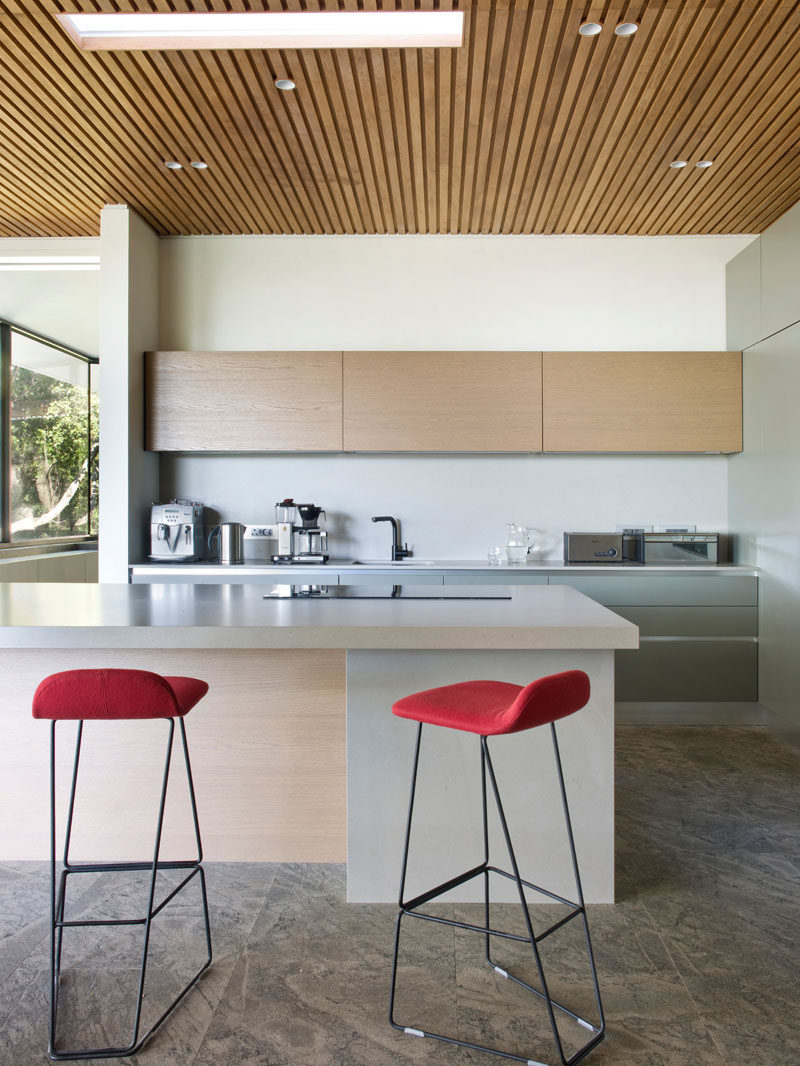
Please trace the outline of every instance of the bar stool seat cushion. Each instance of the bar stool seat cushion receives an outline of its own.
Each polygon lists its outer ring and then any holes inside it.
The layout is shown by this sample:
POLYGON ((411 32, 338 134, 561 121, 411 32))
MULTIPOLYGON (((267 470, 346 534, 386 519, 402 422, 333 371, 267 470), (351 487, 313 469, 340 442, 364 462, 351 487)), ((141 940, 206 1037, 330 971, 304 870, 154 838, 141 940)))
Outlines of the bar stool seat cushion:
POLYGON ((132 669, 78 669, 60 672, 49 676, 39 684, 33 698, 33 717, 39 719, 62 720, 110 720, 184 717, 208 691, 208 683, 197 679, 177 676, 164 677, 148 671, 132 669))
POLYGON ((570 670, 538 679, 524 687, 506 682, 481 680, 462 682, 423 691, 403 698, 393 705, 393 713, 397 716, 428 724, 462 730, 485 736, 509 734, 552 722, 575 712, 585 706, 590 696, 589 677, 581 670, 570 670))

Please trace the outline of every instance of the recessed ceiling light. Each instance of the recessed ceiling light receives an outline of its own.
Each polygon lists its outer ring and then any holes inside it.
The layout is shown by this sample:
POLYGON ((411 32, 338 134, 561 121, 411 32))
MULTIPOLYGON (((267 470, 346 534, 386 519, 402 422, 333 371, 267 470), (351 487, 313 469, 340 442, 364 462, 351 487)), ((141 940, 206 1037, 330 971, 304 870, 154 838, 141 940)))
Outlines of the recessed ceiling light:
POLYGON ((296 89, 296 83, 290 79, 286 78, 277 78, 274 83, 276 88, 282 91, 290 91, 296 89))
POLYGON ((208 169, 208 164, 202 161, 192 161, 189 165, 193 168, 199 170, 208 169))
POLYGON ((165 167, 171 170, 177 170, 182 169, 182 164, 177 161, 172 160, 170 161, 165 161, 165 167))
POLYGON ((249 12, 189 12, 60 14, 56 16, 82 50, 115 49, 242 49, 333 48, 460 47, 463 39, 463 13, 459 11, 361 11, 249 12))
POLYGON ((617 36, 626 37, 631 36, 636 33, 639 27, 635 22, 625 22, 617 25, 614 32, 617 36))
POLYGON ((598 35, 602 30, 602 25, 594 22, 587 22, 580 25, 578 29, 579 35, 586 37, 592 37, 598 35))
POLYGON ((712 161, 706 160, 702 160, 695 163, 696 168, 704 169, 712 166, 713 165, 712 161))
POLYGON ((683 168, 687 166, 687 161, 683 160, 675 160, 669 163, 669 167, 673 169, 679 169, 683 168))

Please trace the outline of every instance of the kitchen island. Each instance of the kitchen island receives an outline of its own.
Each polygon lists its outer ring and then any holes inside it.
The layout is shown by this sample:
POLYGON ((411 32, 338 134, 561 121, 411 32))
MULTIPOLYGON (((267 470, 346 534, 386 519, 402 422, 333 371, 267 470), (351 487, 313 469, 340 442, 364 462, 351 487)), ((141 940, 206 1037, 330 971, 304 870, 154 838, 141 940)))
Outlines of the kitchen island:
MULTIPOLYGON (((638 628, 566 585, 462 590, 463 599, 417 599, 412 585, 381 599, 264 598, 269 587, 245 585, 30 585, 0 584, 0 652, 6 681, 0 759, 0 859, 44 858, 47 853, 47 727, 29 718, 33 692, 40 679, 56 670, 94 666, 131 667, 203 677, 212 689, 190 716, 189 731, 206 854, 208 860, 348 861, 349 899, 390 901, 395 895, 414 728, 391 715, 391 702, 415 690, 480 677, 520 683, 566 668, 584 668, 593 682, 590 705, 559 728, 588 900, 613 900, 613 651, 638 646, 638 628)), ((421 769, 421 829, 437 859, 437 878, 472 859, 481 839, 476 806, 479 749, 473 736, 432 729, 421 769)), ((148 834, 137 811, 146 809, 159 772, 143 735, 163 730, 162 723, 98 723, 82 761, 87 774, 77 800, 90 810, 110 807, 128 816, 127 849, 145 847, 148 834), (102 772, 106 752, 125 752, 126 771, 110 790, 102 772)), ((536 732, 497 738, 493 744, 502 788, 505 779, 511 825, 526 842, 521 856, 551 865, 561 853, 559 830, 550 824, 558 802, 547 736, 536 732)), ((87 815, 75 840, 76 857, 118 855, 120 844, 87 815)), ((189 828, 185 797, 176 786, 166 851, 177 852, 189 828)), ((413 883, 431 878, 423 863, 411 871, 413 883)), ((64 743, 58 773, 65 780, 70 752, 64 743)))

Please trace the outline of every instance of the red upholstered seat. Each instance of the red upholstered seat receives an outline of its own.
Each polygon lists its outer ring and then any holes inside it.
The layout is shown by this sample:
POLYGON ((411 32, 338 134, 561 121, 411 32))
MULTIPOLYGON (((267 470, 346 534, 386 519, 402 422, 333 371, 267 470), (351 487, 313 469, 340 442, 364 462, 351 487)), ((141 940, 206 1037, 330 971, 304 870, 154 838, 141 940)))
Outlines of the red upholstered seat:
POLYGON ((165 677, 148 671, 131 669, 80 669, 60 672, 49 676, 39 684, 33 698, 33 717, 38 719, 73 720, 108 720, 183 717, 208 692, 208 684, 200 680, 184 677, 165 677))
POLYGON ((394 715, 424 723, 462 730, 485 736, 513 733, 555 721, 579 710, 586 705, 590 696, 590 678, 581 670, 572 670, 540 678, 524 687, 510 683, 484 680, 464 682, 423 691, 403 698, 393 705, 394 715))

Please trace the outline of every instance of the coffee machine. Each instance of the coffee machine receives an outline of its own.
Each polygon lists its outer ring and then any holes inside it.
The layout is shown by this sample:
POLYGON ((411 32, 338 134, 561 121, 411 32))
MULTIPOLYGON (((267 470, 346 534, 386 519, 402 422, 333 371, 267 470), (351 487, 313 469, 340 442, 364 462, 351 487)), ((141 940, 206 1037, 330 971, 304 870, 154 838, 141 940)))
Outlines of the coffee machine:
POLYGON ((286 499, 276 504, 276 518, 278 542, 278 551, 272 558, 273 563, 302 564, 322 564, 328 562, 327 537, 325 522, 326 515, 323 508, 313 504, 295 504, 293 499, 286 499))
POLYGON ((196 502, 181 500, 174 500, 164 504, 153 504, 151 510, 151 547, 149 559, 155 562, 191 562, 202 558, 204 546, 203 505, 196 502))

